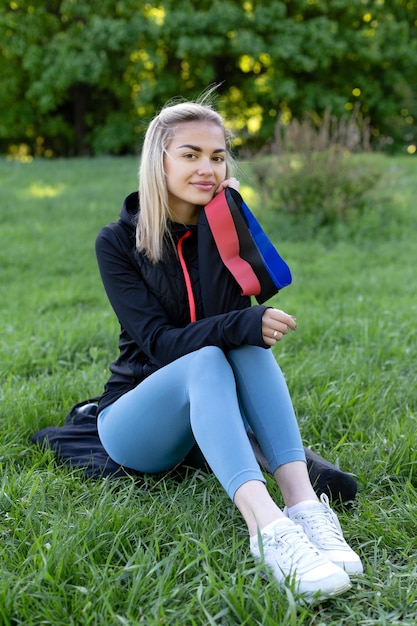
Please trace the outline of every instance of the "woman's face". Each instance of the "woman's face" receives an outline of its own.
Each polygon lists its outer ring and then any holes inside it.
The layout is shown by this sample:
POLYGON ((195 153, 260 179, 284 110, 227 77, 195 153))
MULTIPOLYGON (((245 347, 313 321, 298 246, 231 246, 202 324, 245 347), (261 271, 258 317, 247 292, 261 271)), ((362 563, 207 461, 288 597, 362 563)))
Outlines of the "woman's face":
POLYGON ((174 137, 168 145, 164 159, 164 167, 165 171, 169 205, 175 221, 186 223, 196 223, 199 215, 199 207, 208 204, 213 197, 220 183, 226 179, 226 143, 223 129, 213 122, 185 122, 179 124, 175 129, 174 137))

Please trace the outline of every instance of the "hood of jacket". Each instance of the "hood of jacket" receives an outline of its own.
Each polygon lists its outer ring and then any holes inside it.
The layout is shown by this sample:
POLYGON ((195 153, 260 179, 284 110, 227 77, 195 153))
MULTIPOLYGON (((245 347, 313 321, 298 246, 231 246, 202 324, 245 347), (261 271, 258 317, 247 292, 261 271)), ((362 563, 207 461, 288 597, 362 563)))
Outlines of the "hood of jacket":
MULTIPOLYGON (((209 316, 224 312, 247 307, 250 301, 249 297, 241 297, 240 288, 233 277, 223 263, 220 256, 204 211, 201 211, 197 227, 188 227, 181 224, 170 222, 170 229, 175 240, 188 230, 197 231, 198 245, 198 261, 197 261, 202 304, 205 316, 209 316)), ((134 233, 136 227, 139 205, 139 191, 134 191, 125 198, 120 213, 120 222, 134 233)))

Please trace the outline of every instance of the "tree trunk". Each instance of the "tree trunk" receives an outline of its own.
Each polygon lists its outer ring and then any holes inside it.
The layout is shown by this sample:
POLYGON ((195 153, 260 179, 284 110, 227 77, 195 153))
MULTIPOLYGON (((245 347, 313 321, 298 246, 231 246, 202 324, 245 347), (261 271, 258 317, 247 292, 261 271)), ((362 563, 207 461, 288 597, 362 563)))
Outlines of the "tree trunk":
POLYGON ((71 87, 71 95, 73 110, 73 126, 75 138, 75 142, 76 154, 79 156, 88 156, 92 153, 87 141, 87 133, 86 116, 90 99, 90 86, 84 83, 77 83, 71 87))

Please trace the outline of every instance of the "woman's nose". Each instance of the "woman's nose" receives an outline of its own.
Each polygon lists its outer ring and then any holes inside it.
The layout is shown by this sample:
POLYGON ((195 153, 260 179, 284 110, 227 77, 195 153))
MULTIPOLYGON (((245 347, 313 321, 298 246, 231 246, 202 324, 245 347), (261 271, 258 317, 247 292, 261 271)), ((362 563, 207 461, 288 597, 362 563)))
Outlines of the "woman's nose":
POLYGON ((198 169, 198 172, 203 175, 204 174, 211 174, 213 170, 212 163, 210 159, 204 159, 200 161, 198 169))

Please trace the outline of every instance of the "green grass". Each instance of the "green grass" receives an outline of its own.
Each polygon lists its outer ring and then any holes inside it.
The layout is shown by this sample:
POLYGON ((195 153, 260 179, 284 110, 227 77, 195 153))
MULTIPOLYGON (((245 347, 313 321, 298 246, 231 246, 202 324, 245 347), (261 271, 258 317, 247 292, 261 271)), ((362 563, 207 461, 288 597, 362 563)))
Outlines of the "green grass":
MULTIPOLYGON (((351 592, 321 606, 298 608, 269 582, 265 582, 250 557, 244 523, 214 478, 198 471, 181 480, 176 475, 119 481, 84 481, 78 472, 56 467, 52 455, 29 443, 31 434, 46 425, 60 425, 73 402, 100 393, 116 350, 117 325, 100 283, 94 255, 94 237, 101 226, 117 218, 122 197, 136 186, 136 162, 133 158, 0 163, 0 319, 1 529, 0 624, 8 625, 227 625, 409 625, 417 623, 417 453, 416 446, 417 332, 416 266, 417 182, 415 158, 373 156, 384 171, 379 186, 371 195, 369 212, 344 238, 309 241, 282 240, 266 215, 281 253, 291 265, 295 282, 271 302, 297 316, 298 331, 273 348, 287 378, 306 443, 357 477, 359 491, 353 510, 339 512, 346 536, 362 557, 366 574, 356 581, 351 592)), ((243 188, 246 194, 256 203, 254 191, 243 188)))

